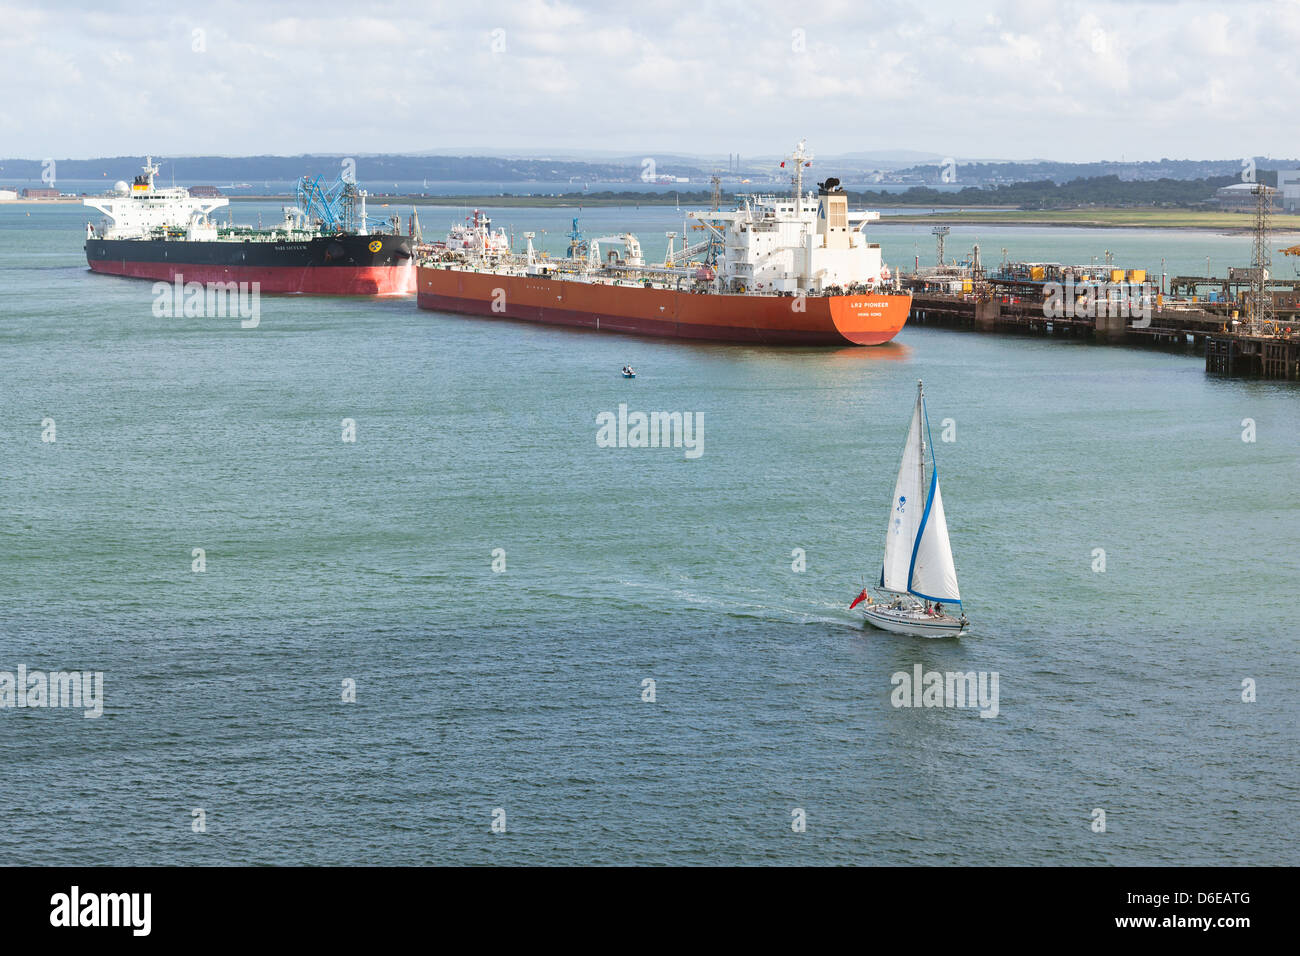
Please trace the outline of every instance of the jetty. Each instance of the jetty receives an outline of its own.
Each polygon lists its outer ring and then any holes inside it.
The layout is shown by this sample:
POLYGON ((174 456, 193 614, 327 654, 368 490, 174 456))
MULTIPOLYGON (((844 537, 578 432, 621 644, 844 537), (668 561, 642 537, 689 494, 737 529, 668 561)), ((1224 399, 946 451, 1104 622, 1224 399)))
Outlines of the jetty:
POLYGON ((977 251, 974 262, 901 277, 901 284, 913 293, 909 324, 1000 334, 1035 335, 1087 340, 1101 344, 1154 347, 1195 352, 1204 356, 1206 372, 1219 375, 1300 381, 1300 280, 1272 280, 1267 294, 1272 298, 1268 322, 1249 321, 1250 270, 1232 270, 1227 278, 1191 276, 1160 277, 1159 292, 1144 284, 1146 271, 1027 263, 1005 265, 998 271, 985 275, 979 267, 977 251), (1076 294, 1087 289, 1093 297, 1086 299, 1076 294), (1153 290, 1139 297, 1137 287, 1153 290))

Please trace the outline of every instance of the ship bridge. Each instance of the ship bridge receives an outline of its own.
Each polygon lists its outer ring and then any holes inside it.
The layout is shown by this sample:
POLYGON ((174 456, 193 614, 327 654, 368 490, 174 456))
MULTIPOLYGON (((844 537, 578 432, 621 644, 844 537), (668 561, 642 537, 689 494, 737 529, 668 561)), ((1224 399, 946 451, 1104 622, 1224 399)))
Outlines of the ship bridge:
POLYGON ((803 191, 803 173, 813 159, 802 140, 781 165, 791 171, 792 192, 789 196, 763 195, 746 197, 735 211, 692 212, 689 217, 699 220, 720 240, 723 252, 718 261, 718 281, 726 291, 774 292, 792 294, 877 285, 885 276, 879 244, 869 243, 862 230, 866 223, 879 219, 879 213, 870 211, 851 212, 839 179, 831 177, 819 184, 816 193, 803 191))
POLYGON ((160 167, 147 156, 143 171, 129 188, 125 182, 118 182, 111 193, 101 197, 88 197, 83 200, 83 205, 101 211, 106 218, 97 229, 88 223, 87 238, 124 239, 145 238, 159 231, 185 230, 188 239, 216 238, 216 228, 207 217, 215 209, 228 205, 229 200, 222 197, 194 197, 183 187, 157 188, 154 183, 160 167))

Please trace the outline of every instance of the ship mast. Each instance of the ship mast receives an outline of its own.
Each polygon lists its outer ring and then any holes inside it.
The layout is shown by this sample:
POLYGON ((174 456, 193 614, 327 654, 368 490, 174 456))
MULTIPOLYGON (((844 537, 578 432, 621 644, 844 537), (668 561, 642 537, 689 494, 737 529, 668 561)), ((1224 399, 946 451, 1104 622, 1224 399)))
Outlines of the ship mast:
POLYGON ((810 153, 806 152, 806 140, 801 138, 791 156, 785 158, 785 163, 793 163, 792 182, 796 215, 801 211, 802 187, 802 169, 815 157, 810 153))

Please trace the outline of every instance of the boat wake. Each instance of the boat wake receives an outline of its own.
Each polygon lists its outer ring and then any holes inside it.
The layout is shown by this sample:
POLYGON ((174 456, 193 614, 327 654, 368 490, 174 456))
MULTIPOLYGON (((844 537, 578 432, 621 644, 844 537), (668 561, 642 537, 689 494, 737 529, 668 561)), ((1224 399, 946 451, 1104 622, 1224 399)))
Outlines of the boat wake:
POLYGON ((640 607, 675 614, 683 610, 719 613, 730 617, 802 625, 828 625, 861 627, 861 620, 845 611, 839 605, 821 601, 815 605, 801 604, 793 607, 775 600, 771 592, 758 589, 745 589, 746 595, 733 594, 726 596, 685 587, 641 581, 621 580, 616 583, 624 591, 634 589, 644 595, 647 600, 634 602, 640 607))

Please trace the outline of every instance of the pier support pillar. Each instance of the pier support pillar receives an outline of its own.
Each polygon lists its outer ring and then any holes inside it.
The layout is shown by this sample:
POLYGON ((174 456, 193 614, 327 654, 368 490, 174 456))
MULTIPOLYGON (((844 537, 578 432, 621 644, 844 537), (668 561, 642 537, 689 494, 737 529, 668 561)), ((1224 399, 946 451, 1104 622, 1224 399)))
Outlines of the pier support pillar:
POLYGON ((975 306, 975 326, 978 331, 994 331, 996 327, 1001 314, 1000 301, 996 299, 991 299, 987 301, 976 301, 975 306))
POLYGON ((1112 316, 1105 314, 1108 310, 1099 310, 1095 320, 1095 332, 1097 340, 1114 343, 1120 343, 1125 340, 1127 323, 1124 317, 1117 315, 1112 316))

